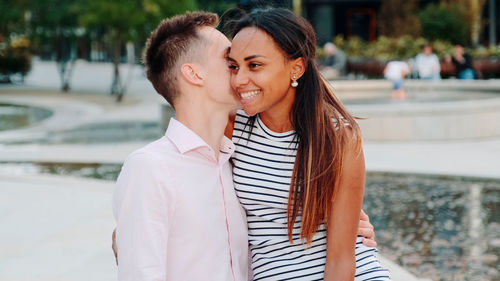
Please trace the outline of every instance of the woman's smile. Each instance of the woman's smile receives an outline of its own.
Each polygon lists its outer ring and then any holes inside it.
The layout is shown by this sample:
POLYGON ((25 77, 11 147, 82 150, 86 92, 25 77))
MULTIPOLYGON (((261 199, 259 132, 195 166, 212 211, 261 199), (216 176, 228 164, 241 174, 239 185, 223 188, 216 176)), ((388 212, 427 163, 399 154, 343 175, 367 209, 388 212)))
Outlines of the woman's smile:
POLYGON ((251 90, 249 91, 238 91, 238 93, 241 99, 241 103, 244 105, 249 103, 256 99, 261 93, 263 91, 259 90, 251 90))

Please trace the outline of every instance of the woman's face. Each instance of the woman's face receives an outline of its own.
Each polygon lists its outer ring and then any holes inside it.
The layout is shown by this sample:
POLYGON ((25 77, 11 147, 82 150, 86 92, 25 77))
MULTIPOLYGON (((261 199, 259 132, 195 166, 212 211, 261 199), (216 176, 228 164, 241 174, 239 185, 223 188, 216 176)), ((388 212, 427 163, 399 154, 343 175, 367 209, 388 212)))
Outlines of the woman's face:
POLYGON ((292 78, 295 74, 297 79, 301 76, 296 73, 296 60, 288 60, 284 53, 267 33, 255 27, 247 27, 238 32, 233 39, 230 52, 228 58, 231 71, 231 86, 240 98, 245 111, 249 115, 254 115, 261 112, 274 110, 285 111, 281 114, 287 114, 293 104, 295 97, 295 88, 291 87, 292 78))

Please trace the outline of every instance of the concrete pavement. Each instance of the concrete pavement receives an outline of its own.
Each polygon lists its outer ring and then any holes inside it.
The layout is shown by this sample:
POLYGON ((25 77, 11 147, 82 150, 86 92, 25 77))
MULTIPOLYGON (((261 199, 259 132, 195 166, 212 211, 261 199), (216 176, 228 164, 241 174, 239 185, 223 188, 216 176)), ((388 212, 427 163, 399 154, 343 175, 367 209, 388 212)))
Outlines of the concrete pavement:
POLYGON ((110 237, 114 223, 110 210, 112 190, 114 186, 112 182, 78 178, 43 175, 32 176, 2 174, 0 178, 0 222, 2 229, 0 236, 0 280, 19 281, 61 281, 116 280, 116 268, 110 246, 110 237))

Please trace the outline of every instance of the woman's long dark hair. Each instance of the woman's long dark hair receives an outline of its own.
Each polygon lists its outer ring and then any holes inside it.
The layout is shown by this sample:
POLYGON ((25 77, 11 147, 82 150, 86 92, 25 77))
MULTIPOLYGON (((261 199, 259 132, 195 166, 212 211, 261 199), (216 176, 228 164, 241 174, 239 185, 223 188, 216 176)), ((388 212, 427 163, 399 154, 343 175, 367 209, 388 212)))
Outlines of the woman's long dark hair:
POLYGON ((288 234, 290 241, 293 241, 293 228, 298 216, 301 216, 301 228, 300 237, 310 243, 319 226, 326 221, 334 201, 335 193, 339 186, 344 154, 344 148, 347 141, 345 123, 349 123, 360 148, 360 133, 358 125, 334 94, 328 83, 319 72, 315 58, 316 52, 316 36, 313 28, 307 20, 284 8, 270 8, 255 10, 239 19, 234 25, 233 36, 245 27, 256 27, 270 35, 287 56, 291 60, 302 57, 306 64, 306 70, 303 76, 298 79, 299 84, 296 90, 296 98, 290 113, 290 119, 297 136, 299 143, 291 182, 287 212, 288 216, 288 234))

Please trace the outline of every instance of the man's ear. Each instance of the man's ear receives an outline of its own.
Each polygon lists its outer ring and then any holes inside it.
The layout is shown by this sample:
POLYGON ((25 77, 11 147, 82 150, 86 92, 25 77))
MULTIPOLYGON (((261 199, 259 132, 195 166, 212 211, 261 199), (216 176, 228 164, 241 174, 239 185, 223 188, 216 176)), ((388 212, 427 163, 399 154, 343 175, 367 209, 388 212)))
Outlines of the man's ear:
POLYGON ((181 67, 181 72, 182 76, 188 83, 199 86, 203 86, 204 84, 204 80, 203 76, 198 73, 196 65, 190 64, 183 64, 181 67))
POLYGON ((303 75, 306 70, 305 60, 303 57, 299 57, 291 62, 292 63, 291 67, 292 73, 291 72, 291 77, 296 77, 296 79, 298 79, 303 75))

